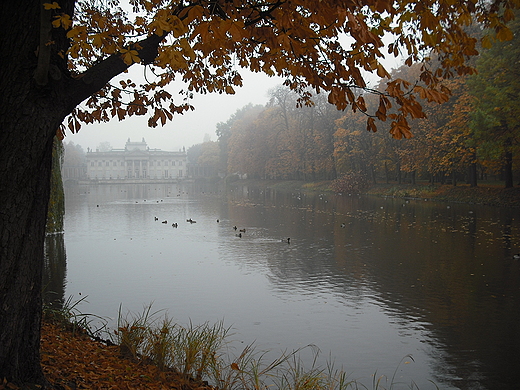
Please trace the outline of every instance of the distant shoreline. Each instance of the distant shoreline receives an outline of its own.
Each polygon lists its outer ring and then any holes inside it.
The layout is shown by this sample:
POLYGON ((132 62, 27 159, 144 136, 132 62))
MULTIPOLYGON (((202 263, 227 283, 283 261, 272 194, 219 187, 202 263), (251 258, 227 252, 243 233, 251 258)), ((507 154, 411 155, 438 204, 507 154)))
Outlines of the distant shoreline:
MULTIPOLYGON (((471 204, 485 205, 495 207, 516 208, 520 208, 520 185, 507 189, 500 185, 483 183, 476 187, 471 187, 465 184, 461 184, 456 186, 448 185, 421 183, 415 185, 390 183, 391 184, 375 184, 361 194, 364 195, 411 199, 436 201, 471 204)), ((307 192, 318 192, 333 193, 331 186, 331 181, 309 182, 298 181, 254 180, 238 180, 228 185, 240 187, 250 185, 269 187, 274 189, 297 190, 307 192)))

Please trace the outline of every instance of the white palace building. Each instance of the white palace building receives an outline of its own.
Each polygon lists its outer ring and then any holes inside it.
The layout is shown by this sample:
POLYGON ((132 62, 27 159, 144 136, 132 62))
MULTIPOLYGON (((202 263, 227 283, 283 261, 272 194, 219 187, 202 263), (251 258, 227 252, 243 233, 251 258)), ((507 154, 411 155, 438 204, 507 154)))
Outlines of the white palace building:
POLYGON ((159 149, 150 149, 143 138, 141 142, 131 142, 129 138, 124 149, 114 149, 104 152, 88 150, 86 154, 87 174, 87 180, 96 181, 114 181, 137 182, 163 180, 178 180, 186 177, 187 170, 186 163, 186 155, 185 151, 173 152, 163 151, 159 149))

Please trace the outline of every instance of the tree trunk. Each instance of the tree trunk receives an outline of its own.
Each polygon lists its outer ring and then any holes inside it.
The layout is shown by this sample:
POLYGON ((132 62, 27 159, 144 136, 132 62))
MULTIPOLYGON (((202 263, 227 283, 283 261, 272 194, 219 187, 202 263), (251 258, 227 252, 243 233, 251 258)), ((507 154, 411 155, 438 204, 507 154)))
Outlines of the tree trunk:
MULTIPOLYGON (((39 361, 39 354, 43 257, 43 249, 48 202, 49 197, 53 139, 56 129, 56 121, 45 120, 47 115, 34 109, 34 105, 27 102, 11 110, 11 116, 1 112, 1 127, 0 144, 10 146, 3 149, 0 161, 0 201, 2 208, 0 215, 0 255, 0 377, 21 383, 30 383, 43 384, 44 380, 39 361)), ((2 105, 2 111, 8 107, 2 105)))
POLYGON ((453 186, 457 186, 457 175, 455 171, 453 171, 452 174, 452 184, 453 186))
POLYGON ((504 164, 504 172, 505 188, 512 188, 514 184, 513 183, 513 155, 511 151, 506 151, 505 155, 504 164))
POLYGON ((503 171, 505 184, 505 188, 512 188, 514 184, 513 183, 513 164, 512 143, 512 138, 507 138, 504 142, 504 156, 503 171))
MULTIPOLYGON (((30 384, 45 385, 39 354, 42 300, 42 283, 45 229, 50 188, 53 139, 60 124, 76 104, 65 92, 70 80, 63 71, 65 63, 52 62, 53 71, 61 66, 61 81, 46 79, 49 63, 38 73, 41 61, 37 56, 40 40, 41 1, 11 2, 0 14, 0 51, 2 56, 0 70, 0 144, 2 148, 0 155, 0 203, 2 207, 0 214, 0 380, 6 379, 19 385, 30 384)), ((66 12, 74 3, 61 1, 62 9, 66 12)), ((44 13, 50 24, 51 16, 44 13)))
MULTIPOLYGON (((81 102, 101 89, 115 76, 129 68, 122 60, 120 54, 116 53, 97 63, 77 77, 71 77, 66 60, 61 53, 67 51, 68 43, 65 29, 51 27, 52 11, 44 11, 41 0, 32 0, 21 2, 9 1, 0 13, 0 134, 0 203, 2 207, 0 214, 0 379, 22 384, 30 383, 46 385, 40 365, 39 347, 42 299, 42 281, 45 228, 50 190, 50 184, 53 138, 62 121, 81 102)), ((164 37, 154 34, 139 42, 139 56, 143 59, 153 59, 157 52, 157 46, 164 37)), ((60 11, 73 16, 75 0, 60 0, 60 11)))
POLYGON ((468 170, 469 176, 469 181, 470 187, 477 187, 477 177, 478 173, 477 170, 476 155, 474 152, 472 155, 472 161, 469 166, 469 172, 468 170))

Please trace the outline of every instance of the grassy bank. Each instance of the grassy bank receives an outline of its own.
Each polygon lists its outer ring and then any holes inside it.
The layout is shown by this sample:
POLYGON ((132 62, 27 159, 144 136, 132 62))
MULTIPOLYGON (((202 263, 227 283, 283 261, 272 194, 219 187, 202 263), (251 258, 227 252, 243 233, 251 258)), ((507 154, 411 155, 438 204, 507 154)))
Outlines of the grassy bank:
MULTIPOLYGON (((502 185, 481 183, 478 187, 470 187, 464 184, 455 186, 451 185, 430 185, 427 183, 420 183, 415 185, 407 184, 403 184, 399 185, 395 184, 379 184, 373 185, 363 193, 366 195, 388 197, 425 199, 436 201, 477 204, 501 207, 520 208, 520 187, 505 189, 502 185)), ((231 184, 236 186, 255 185, 284 190, 311 192, 332 193, 331 185, 331 181, 310 182, 298 181, 251 180, 241 180, 231 184)))
MULTIPOLYGON (((108 334, 109 340, 102 340, 94 336, 85 321, 86 315, 79 313, 73 304, 66 311, 45 313, 41 335, 41 361, 46 379, 54 389, 164 389, 197 390, 348 390, 366 389, 379 390, 404 388, 419 389, 412 380, 408 383, 395 381, 400 365, 412 362, 411 356, 406 356, 397 365, 395 372, 388 375, 374 374, 368 385, 351 378, 341 369, 336 369, 332 362, 323 367, 316 366, 319 350, 311 345, 291 352, 283 352, 278 357, 266 359, 267 351, 255 351, 254 345, 248 345, 240 351, 231 351, 228 347, 229 328, 224 328, 222 323, 182 326, 171 321, 166 316, 160 317, 150 312, 151 306, 145 309, 142 314, 119 317, 117 329, 108 334), (314 356, 312 366, 306 367, 300 357, 300 353, 309 350, 314 356)), ((0 389, 18 389, 13 383, 0 383, 0 389)), ((432 388, 438 388, 432 383, 432 388)))

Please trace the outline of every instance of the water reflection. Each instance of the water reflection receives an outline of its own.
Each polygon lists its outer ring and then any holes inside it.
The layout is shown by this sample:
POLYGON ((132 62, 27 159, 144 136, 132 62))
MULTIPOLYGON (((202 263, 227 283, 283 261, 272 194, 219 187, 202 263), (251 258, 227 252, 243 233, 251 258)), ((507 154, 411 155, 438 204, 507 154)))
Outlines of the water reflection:
POLYGON ((90 310, 101 315, 114 315, 120 303, 134 305, 134 310, 154 300, 159 308, 170 308, 177 318, 190 318, 196 321, 225 319, 232 324, 245 342, 256 340, 267 348, 286 349, 314 343, 357 377, 369 378, 377 369, 390 376, 403 356, 413 354, 416 363, 399 369, 399 375, 412 377, 423 388, 432 388, 427 379, 434 379, 443 388, 480 389, 515 388, 520 380, 516 355, 520 349, 518 306, 520 302, 520 274, 518 261, 512 260, 512 252, 520 246, 520 220, 518 211, 463 205, 449 205, 442 203, 276 191, 268 188, 245 188, 229 191, 212 187, 126 186, 76 187, 67 193, 66 233, 69 259, 68 292, 89 294, 90 310), (178 230, 154 221, 155 216, 180 223, 178 230), (236 237, 235 226, 246 230, 241 237, 236 237), (196 224, 184 223, 189 217, 198 220, 196 224))
POLYGON ((53 309, 59 309, 63 307, 66 282, 66 253, 63 233, 57 233, 55 234, 49 234, 45 237, 44 250, 43 290, 43 296, 44 304, 53 309))
POLYGON ((346 297, 352 306, 369 299, 401 326, 400 334, 419 332, 424 341, 434 347, 428 350, 434 362, 437 379, 442 382, 447 379, 458 388, 517 388, 519 364, 513 356, 520 351, 518 310, 513 308, 520 303, 520 276, 518 263, 512 259, 512 249, 520 247, 518 212, 466 205, 451 206, 439 203, 367 198, 319 196, 309 197, 298 193, 286 194, 281 198, 272 194, 243 190, 240 195, 248 197, 246 202, 234 193, 230 200, 236 203, 232 208, 247 220, 251 211, 243 209, 259 200, 266 207, 260 212, 271 225, 285 227, 287 233, 304 237, 304 244, 294 240, 290 250, 269 252, 270 280, 281 294, 291 293, 301 295, 330 291, 346 297))

